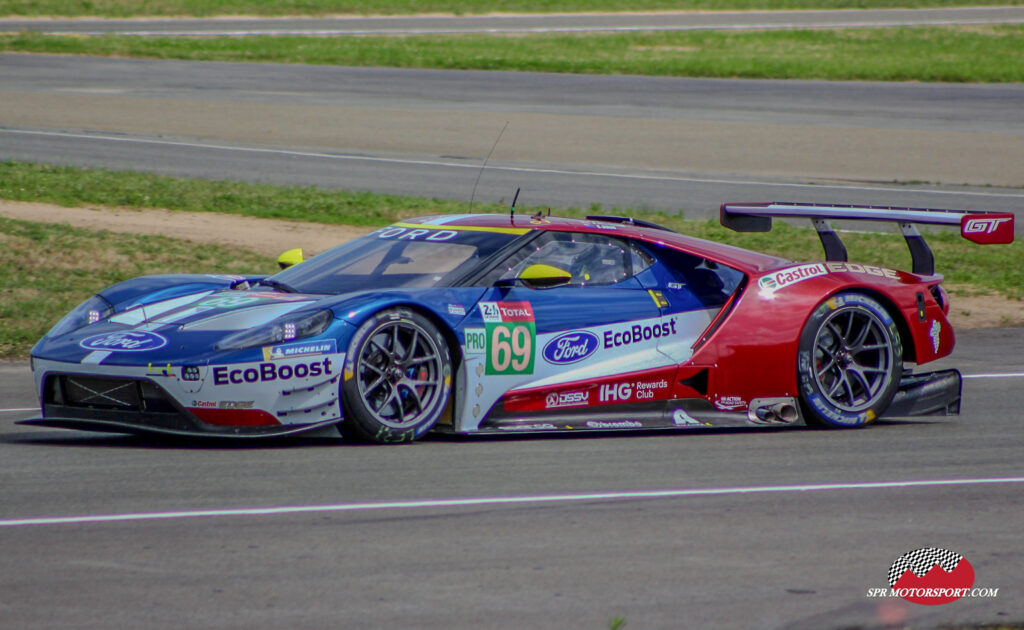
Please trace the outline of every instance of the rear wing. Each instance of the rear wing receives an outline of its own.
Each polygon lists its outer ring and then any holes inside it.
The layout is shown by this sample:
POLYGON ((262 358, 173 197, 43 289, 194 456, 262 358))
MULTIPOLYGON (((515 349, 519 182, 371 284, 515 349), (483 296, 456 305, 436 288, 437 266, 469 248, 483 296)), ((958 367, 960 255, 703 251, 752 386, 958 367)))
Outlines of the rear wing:
POLYGON ((766 232, 771 230, 773 217, 810 219, 819 235, 828 261, 847 261, 847 252, 844 244, 829 223, 829 219, 896 222, 909 247, 915 275, 934 275, 934 256, 914 224, 959 226, 963 237, 978 244, 999 244, 1012 243, 1014 236, 1014 214, 1008 213, 912 208, 900 208, 872 206, 771 202, 767 203, 729 203, 721 205, 721 222, 723 226, 741 232, 766 232))

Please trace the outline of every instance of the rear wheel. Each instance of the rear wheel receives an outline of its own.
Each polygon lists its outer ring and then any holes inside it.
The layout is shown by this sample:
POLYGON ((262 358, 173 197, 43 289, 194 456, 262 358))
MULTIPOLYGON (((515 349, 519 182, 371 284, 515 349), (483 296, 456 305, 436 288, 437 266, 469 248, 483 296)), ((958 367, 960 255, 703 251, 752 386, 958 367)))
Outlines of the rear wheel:
POLYGON ((870 423, 883 413, 898 390, 902 369, 902 349, 898 329, 891 316, 876 300, 859 293, 842 293, 820 304, 806 323, 801 336, 798 354, 798 378, 801 399, 808 425, 850 427, 870 423))
POLYGON ((359 328, 349 346, 341 389, 345 419, 342 426, 370 441, 381 443, 411 442, 429 431, 438 421, 445 409, 450 395, 451 361, 447 344, 435 325, 426 318, 409 309, 397 308, 379 312, 359 328))

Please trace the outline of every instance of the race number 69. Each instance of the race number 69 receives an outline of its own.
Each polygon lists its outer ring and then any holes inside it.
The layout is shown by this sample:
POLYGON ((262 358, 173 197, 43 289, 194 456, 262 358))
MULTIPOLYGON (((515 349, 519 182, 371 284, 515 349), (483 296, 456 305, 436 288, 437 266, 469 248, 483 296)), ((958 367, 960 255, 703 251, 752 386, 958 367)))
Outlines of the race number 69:
POLYGON ((528 374, 533 372, 533 342, 535 334, 534 325, 532 323, 495 324, 490 331, 489 340, 489 358, 487 369, 487 374, 528 374))

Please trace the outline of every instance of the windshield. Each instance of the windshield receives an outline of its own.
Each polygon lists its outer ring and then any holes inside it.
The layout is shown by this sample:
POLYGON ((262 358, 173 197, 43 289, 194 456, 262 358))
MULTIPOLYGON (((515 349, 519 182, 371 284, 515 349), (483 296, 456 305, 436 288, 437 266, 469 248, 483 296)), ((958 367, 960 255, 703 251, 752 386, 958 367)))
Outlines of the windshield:
POLYGON ((382 229, 334 248, 273 276, 273 282, 280 283, 303 293, 334 294, 374 289, 445 286, 473 269, 483 260, 519 236, 499 232, 468 230, 443 226, 400 224, 382 229))

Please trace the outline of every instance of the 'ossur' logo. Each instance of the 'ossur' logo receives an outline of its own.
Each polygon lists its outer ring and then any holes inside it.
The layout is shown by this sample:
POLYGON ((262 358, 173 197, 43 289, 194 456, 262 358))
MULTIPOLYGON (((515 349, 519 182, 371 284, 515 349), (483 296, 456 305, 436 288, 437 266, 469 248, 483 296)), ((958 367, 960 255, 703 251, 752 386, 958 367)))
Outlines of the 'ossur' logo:
POLYGON ((910 602, 927 605, 938 605, 953 602, 964 596, 973 586, 975 578, 974 569, 966 559, 957 553, 939 548, 922 548, 904 554, 892 564, 888 576, 890 585, 899 596, 910 602))

